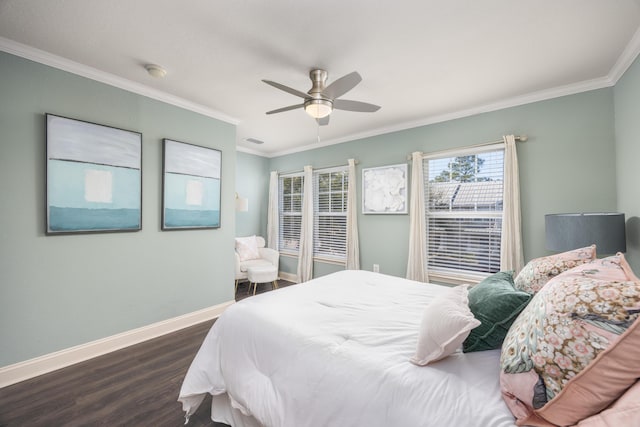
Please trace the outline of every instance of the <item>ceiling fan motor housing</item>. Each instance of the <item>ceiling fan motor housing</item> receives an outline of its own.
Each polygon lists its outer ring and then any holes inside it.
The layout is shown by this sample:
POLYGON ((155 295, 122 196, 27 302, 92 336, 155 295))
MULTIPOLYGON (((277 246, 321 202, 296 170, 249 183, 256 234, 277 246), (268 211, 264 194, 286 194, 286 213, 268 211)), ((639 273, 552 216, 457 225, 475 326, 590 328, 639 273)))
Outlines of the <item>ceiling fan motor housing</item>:
POLYGON ((322 97, 322 93, 325 88, 328 75, 327 71, 319 69, 314 69, 310 71, 309 75, 312 82, 312 87, 307 93, 313 97, 318 98, 322 97))

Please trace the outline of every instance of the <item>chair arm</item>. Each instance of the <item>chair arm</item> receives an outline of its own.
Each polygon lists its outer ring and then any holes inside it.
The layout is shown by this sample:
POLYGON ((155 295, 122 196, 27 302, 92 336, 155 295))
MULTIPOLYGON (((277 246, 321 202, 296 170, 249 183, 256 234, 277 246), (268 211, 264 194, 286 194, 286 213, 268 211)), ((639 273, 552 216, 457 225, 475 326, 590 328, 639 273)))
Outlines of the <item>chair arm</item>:
POLYGON ((260 256, 268 261, 277 268, 279 269, 279 252, 273 249, 269 248, 259 248, 260 256))
POLYGON ((234 250, 235 258, 235 277, 237 280, 240 276, 241 278, 242 273, 240 269, 240 259, 239 254, 235 251, 234 250))

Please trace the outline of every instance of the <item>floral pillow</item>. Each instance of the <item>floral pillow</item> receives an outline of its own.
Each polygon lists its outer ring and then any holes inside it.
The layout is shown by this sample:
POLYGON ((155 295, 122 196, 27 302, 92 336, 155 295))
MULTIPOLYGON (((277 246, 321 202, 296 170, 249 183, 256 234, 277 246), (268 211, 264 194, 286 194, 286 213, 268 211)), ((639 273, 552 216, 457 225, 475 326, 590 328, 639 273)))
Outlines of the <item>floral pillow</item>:
POLYGON ((529 262, 520 272, 514 280, 515 288, 533 295, 537 293, 550 279, 565 271, 595 259, 596 257, 596 245, 578 249, 562 253, 534 259, 529 262))
POLYGON ((572 425, 604 409, 625 392, 640 376, 640 364, 636 361, 640 342, 640 280, 633 273, 621 253, 614 256, 584 264, 565 272, 550 280, 535 296, 511 327, 503 344, 501 358, 501 386, 504 399, 520 425, 542 426, 557 425, 572 425))
POLYGON ((240 261, 244 261, 256 259, 260 258, 257 240, 255 235, 252 236, 236 238, 235 248, 240 258, 240 261))

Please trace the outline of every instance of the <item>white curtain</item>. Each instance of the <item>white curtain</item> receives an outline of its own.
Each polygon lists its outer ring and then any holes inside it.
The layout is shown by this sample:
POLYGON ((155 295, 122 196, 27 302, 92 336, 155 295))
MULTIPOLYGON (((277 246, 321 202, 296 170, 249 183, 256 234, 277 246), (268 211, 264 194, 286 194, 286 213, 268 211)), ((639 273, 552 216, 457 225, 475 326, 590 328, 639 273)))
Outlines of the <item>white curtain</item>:
POLYGON ((313 170, 311 166, 304 166, 304 173, 303 195, 302 214, 298 266, 297 273, 299 282, 305 282, 312 279, 313 275, 313 219, 314 214, 313 209, 313 170))
POLYGON ((502 224, 501 249, 500 257, 501 261, 500 270, 514 270, 516 275, 523 268, 524 262, 521 233, 521 218, 519 184, 519 177, 516 144, 514 135, 503 136, 505 144, 504 169, 503 217, 502 224))
POLYGON ((360 270, 359 253, 359 239, 358 234, 357 211, 356 178, 356 168, 354 159, 348 159, 348 182, 347 205, 347 219, 346 242, 347 260, 346 265, 346 269, 351 270, 360 270))
POLYGON ((267 230, 267 247, 278 250, 279 230, 279 218, 278 195, 279 176, 277 171, 272 171, 270 175, 268 207, 267 230))
POLYGON ((407 279, 423 282, 428 282, 428 275, 426 267, 426 233, 424 195, 423 165, 422 152, 414 152, 412 155, 410 206, 409 218, 410 222, 409 249, 407 269, 407 279))

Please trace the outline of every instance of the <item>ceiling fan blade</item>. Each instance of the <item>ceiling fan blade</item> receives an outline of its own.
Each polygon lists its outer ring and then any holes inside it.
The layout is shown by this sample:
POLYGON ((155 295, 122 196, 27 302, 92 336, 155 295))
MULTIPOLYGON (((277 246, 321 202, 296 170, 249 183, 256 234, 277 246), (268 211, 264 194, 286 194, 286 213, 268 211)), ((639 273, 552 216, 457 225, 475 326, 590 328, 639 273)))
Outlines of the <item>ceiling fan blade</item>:
POLYGON ((273 81, 263 79, 262 81, 274 87, 296 96, 298 96, 302 98, 309 98, 309 95, 305 93, 289 87, 273 81))
POLYGON ((283 112, 300 108, 304 107, 304 104, 296 104, 298 105, 293 105, 273 110, 266 112, 266 114, 273 114, 283 112))
POLYGON ((342 110, 358 112, 374 112, 380 109, 382 107, 372 104, 358 101, 348 100, 342 100, 338 99, 333 101, 333 108, 342 110))
POLYGON ((336 80, 329 85, 324 89, 322 93, 327 97, 332 100, 341 96, 346 93, 352 89, 361 82, 362 78, 358 72, 354 71, 336 80))
POLYGON ((322 118, 316 119, 318 125, 323 126, 328 125, 329 123, 330 115, 328 115, 322 118))

